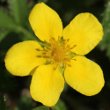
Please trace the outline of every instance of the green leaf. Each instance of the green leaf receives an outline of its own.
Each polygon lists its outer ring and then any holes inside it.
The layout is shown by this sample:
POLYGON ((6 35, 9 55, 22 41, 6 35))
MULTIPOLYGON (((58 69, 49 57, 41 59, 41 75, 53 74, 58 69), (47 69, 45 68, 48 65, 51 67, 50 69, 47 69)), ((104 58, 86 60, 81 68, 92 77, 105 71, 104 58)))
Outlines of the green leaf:
POLYGON ((0 30, 0 42, 5 38, 10 31, 8 30, 2 30, 4 31, 0 30))
POLYGON ((16 31, 15 32, 19 34, 21 39, 24 40, 37 40, 37 37, 32 33, 28 30, 22 27, 17 27, 16 31))
POLYGON ((63 101, 61 100, 59 100, 57 104, 53 107, 52 106, 52 110, 67 110, 67 109, 63 101))
POLYGON ((27 0, 8 0, 10 12, 14 19, 15 19, 16 23, 21 24, 19 25, 23 24, 23 21, 24 23, 26 19, 27 21, 28 16, 27 18, 28 12, 28 7, 27 0))
POLYGON ((108 1, 106 5, 105 12, 104 10, 102 25, 103 23, 104 32, 104 36, 102 42, 100 43, 100 47, 102 50, 106 50, 107 51, 107 55, 110 59, 110 1, 108 1))
POLYGON ((34 110, 67 110, 67 109, 63 101, 59 100, 57 104, 53 107, 49 108, 45 106, 40 106, 33 109, 34 110))
POLYGON ((24 89, 24 93, 20 98, 17 104, 17 106, 18 110, 31 110, 31 109, 33 106, 33 102, 32 98, 27 95, 28 91, 29 90, 24 89))
POLYGON ((49 108, 44 106, 40 106, 33 109, 34 110, 49 110, 49 108))
POLYGON ((11 30, 16 28, 16 26, 13 20, 9 14, 4 10, 2 9, 0 9, 0 28, 3 28, 11 30))

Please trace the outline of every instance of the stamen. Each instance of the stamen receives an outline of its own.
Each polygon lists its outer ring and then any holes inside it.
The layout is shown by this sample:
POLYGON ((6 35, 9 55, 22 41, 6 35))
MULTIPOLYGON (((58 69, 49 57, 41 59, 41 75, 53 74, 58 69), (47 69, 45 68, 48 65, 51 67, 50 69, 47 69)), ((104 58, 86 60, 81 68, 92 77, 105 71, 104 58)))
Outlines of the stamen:
POLYGON ((48 56, 43 56, 43 58, 51 58, 48 56))
POLYGON ((71 64, 70 63, 66 63, 67 66, 71 67, 71 64))
POLYGON ((38 51, 44 51, 38 48, 35 49, 38 51))
POLYGON ((69 40, 70 39, 66 39, 66 40, 62 37, 58 36, 58 41, 57 41, 53 38, 50 39, 48 44, 47 42, 46 42, 43 48, 44 49, 40 49, 36 48, 36 50, 40 52, 40 55, 37 55, 37 57, 42 58, 46 58, 47 62, 46 64, 49 64, 50 63, 55 65, 54 68, 55 69, 62 64, 64 65, 71 66, 70 61, 71 59, 76 61, 77 60, 72 58, 77 54, 73 53, 72 52, 71 48, 72 49, 76 47, 76 45, 71 46, 68 44, 69 40))
POLYGON ((76 47, 78 45, 74 45, 69 49, 72 49, 76 47))
POLYGON ((37 55, 36 57, 41 57, 39 58, 43 57, 41 55, 37 55))
POLYGON ((46 51, 43 51, 42 53, 43 55, 46 54, 46 51))
POLYGON ((65 42, 65 43, 69 42, 70 39, 66 39, 65 42))
POLYGON ((70 59, 76 61, 78 61, 74 58, 70 59))

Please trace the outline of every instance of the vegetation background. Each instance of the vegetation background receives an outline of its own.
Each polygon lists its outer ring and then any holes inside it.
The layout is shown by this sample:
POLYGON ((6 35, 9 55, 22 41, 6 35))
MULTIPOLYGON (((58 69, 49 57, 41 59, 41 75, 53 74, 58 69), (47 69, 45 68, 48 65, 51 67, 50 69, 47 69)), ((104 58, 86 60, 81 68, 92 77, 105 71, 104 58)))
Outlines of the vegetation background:
POLYGON ((110 110, 110 0, 0 0, 0 110, 110 110), (41 103, 36 102, 30 97, 29 92, 29 88, 31 76, 25 77, 16 77, 9 74, 4 65, 4 58, 7 51, 12 45, 18 42, 31 39, 35 39, 36 38, 31 29, 28 20, 28 16, 31 9, 37 2, 44 2, 50 6, 59 13, 60 17, 61 17, 64 24, 64 26, 66 26, 72 18, 76 15, 81 12, 90 12, 94 14, 99 20, 102 24, 104 28, 104 37, 102 41, 97 48, 95 48, 92 52, 87 55, 87 57, 96 62, 102 67, 104 74, 106 83, 102 91, 98 94, 94 96, 90 97, 89 97, 82 95, 71 88, 67 86, 62 94, 60 99, 56 106, 52 108, 45 107, 40 104, 41 103))

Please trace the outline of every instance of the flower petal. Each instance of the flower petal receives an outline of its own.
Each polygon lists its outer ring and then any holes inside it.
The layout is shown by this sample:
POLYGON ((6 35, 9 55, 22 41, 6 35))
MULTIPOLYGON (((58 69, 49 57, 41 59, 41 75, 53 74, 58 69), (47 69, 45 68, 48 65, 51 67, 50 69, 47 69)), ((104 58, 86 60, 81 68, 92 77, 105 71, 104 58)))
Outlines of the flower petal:
POLYGON ((32 83, 31 81, 30 91, 33 98, 33 99, 42 103, 47 106, 51 106, 55 105, 59 98, 62 91, 64 87, 64 80, 60 72, 59 73, 59 69, 53 69, 53 66, 51 65, 41 65, 43 66, 39 66, 36 70, 32 77, 32 83))
POLYGON ((39 39, 44 41, 44 40, 48 41, 52 36, 54 39, 58 39, 58 37, 62 35, 62 30, 63 26, 62 28, 62 23, 60 18, 57 13, 45 4, 43 3, 37 3, 39 4, 35 5, 30 14, 29 19, 30 23, 32 27, 32 28, 39 39))
POLYGON ((70 44, 74 46, 75 44, 75 47, 73 49, 74 52, 80 55, 84 55, 90 52, 99 42, 102 38, 103 34, 103 30, 102 26, 99 22, 95 16, 89 13, 80 13, 82 14, 78 14, 70 23, 64 30, 63 33, 63 37, 66 39, 70 39, 69 42, 70 44))
POLYGON ((37 66, 44 63, 46 61, 42 58, 38 58, 37 55, 41 54, 35 49, 41 49, 40 45, 35 41, 23 41, 25 42, 21 42, 14 45, 9 49, 6 55, 5 60, 5 65, 8 71, 14 75, 19 76, 25 76, 29 75, 32 70, 33 69, 37 66))
POLYGON ((100 91, 104 85, 104 80, 103 73, 99 65, 98 65, 92 61, 82 56, 78 56, 73 58, 75 59, 71 61, 71 66, 66 68, 64 75, 66 82, 73 88, 79 92, 85 95, 89 96, 97 94, 99 91, 100 93, 100 91))

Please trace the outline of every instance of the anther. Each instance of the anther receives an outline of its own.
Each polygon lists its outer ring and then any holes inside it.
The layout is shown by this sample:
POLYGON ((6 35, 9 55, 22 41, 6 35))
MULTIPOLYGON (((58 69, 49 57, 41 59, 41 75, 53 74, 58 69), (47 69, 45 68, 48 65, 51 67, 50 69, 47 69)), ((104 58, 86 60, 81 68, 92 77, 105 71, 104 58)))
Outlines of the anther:
POLYGON ((71 67, 71 64, 67 64, 67 66, 71 67))
POLYGON ((35 49, 38 51, 44 51, 37 48, 35 49))
POLYGON ((67 43, 70 39, 66 39, 67 43))
POLYGON ((72 49, 76 47, 78 45, 74 45, 69 49, 72 49))
POLYGON ((77 61, 76 59, 72 59, 72 60, 77 61))
POLYGON ((41 58, 43 56, 40 55, 35 56, 41 58))
POLYGON ((48 56, 44 55, 41 57, 46 58, 51 58, 48 56))

